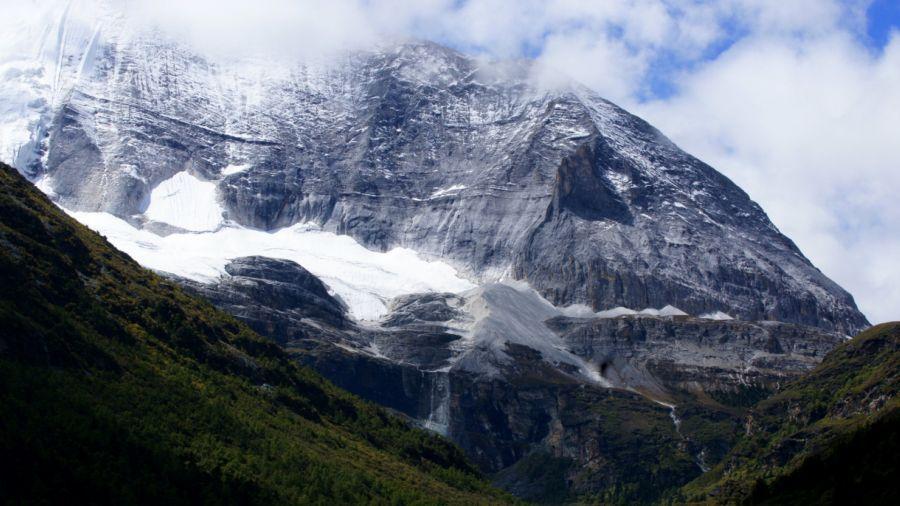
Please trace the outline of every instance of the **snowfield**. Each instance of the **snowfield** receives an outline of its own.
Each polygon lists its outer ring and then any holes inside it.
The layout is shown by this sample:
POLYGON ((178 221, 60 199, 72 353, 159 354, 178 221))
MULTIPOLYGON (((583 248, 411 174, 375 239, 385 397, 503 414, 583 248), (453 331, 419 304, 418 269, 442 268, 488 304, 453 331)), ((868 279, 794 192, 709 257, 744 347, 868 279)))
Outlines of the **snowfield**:
MULTIPOLYGON (((207 184, 195 179, 179 191, 160 190, 166 198, 163 203, 150 205, 159 211, 147 215, 155 220, 196 232, 175 233, 163 236, 138 228, 108 213, 65 211, 80 222, 104 236, 117 248, 125 252, 143 266, 208 284, 227 274, 224 268, 231 259, 254 255, 293 260, 323 280, 332 292, 347 304, 351 315, 358 320, 374 321, 387 314, 390 300, 401 295, 430 292, 450 292, 480 299, 479 286, 460 276, 454 268, 445 262, 424 260, 413 250, 398 247, 386 252, 369 250, 348 236, 324 231, 314 224, 298 224, 272 232, 246 228, 210 219, 204 221, 197 218, 216 214, 208 209, 194 215, 177 213, 187 205, 179 200, 189 195, 200 198, 196 190, 197 183, 207 184)), ((613 318, 626 315, 649 316, 673 316, 686 314, 672 306, 659 309, 648 308, 640 311, 622 307, 596 312, 581 304, 557 309, 523 281, 507 280, 495 285, 519 292, 518 303, 530 308, 528 319, 523 313, 504 323, 507 328, 518 328, 511 321, 529 322, 528 326, 542 335, 526 340, 529 345, 541 348, 538 343, 552 344, 555 338, 542 324, 543 320, 558 315, 586 318, 613 318)), ((519 341, 530 332, 500 340, 519 341)), ((507 312, 494 308, 494 317, 507 312)), ((727 319, 723 317, 703 315, 707 318, 727 319)))
POLYGON ((703 319, 707 319, 720 321, 724 321, 733 320, 734 318, 728 314, 724 312, 720 311, 714 311, 716 312, 707 313, 700 315, 699 318, 703 319))
MULTIPOLYGON (((108 213, 68 212, 77 220, 106 237, 117 248, 127 253, 143 266, 202 282, 212 282, 225 274, 224 266, 233 258, 258 255, 295 261, 323 280, 348 306, 351 315, 359 320, 376 320, 387 313, 387 302, 400 295, 419 292, 461 292, 476 286, 459 276, 451 266, 443 262, 422 260, 413 250, 398 248, 385 252, 368 250, 350 237, 323 231, 313 224, 299 224, 273 232, 268 232, 229 225, 214 230, 195 233, 175 233, 162 237, 146 230, 141 230, 108 213)), ((173 214, 179 207, 178 197, 171 197, 176 201, 167 203, 157 217, 166 217, 165 222, 176 226, 195 225, 201 222, 183 216, 179 219, 173 214)))
POLYGON ((162 182, 151 191, 149 204, 144 214, 148 219, 168 224, 189 231, 214 231, 222 225, 224 210, 218 202, 216 196, 216 187, 215 183, 204 181, 183 171, 162 182))

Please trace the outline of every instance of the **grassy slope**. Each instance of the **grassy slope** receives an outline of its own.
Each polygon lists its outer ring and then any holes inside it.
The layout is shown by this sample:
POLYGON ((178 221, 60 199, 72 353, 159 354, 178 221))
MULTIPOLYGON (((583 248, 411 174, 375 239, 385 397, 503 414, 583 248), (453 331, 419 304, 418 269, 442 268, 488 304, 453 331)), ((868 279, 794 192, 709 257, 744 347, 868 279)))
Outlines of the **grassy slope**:
POLYGON ((410 428, 403 422, 331 385, 310 371, 296 366, 277 346, 255 335, 244 325, 142 268, 99 236, 67 217, 8 166, 0 167, 0 449, 0 503, 352 503, 499 503, 510 499, 481 481, 459 450, 438 437, 410 428))
POLYGON ((746 429, 748 434, 716 468, 684 488, 685 498, 690 500, 729 503, 796 504, 829 503, 883 504, 892 502, 900 493, 900 484, 896 479, 900 449, 900 403, 897 396, 900 385, 900 322, 877 325, 838 347, 810 374, 788 385, 777 394, 758 403, 751 412, 746 429))

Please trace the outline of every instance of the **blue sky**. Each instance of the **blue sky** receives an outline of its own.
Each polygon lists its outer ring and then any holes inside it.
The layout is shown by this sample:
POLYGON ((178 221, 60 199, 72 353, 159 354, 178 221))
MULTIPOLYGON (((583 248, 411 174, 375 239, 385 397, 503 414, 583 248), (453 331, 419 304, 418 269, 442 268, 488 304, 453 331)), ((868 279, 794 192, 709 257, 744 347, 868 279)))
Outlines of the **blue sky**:
POLYGON ((871 48, 878 51, 882 50, 887 43, 891 31, 900 28, 900 1, 896 0, 874 0, 866 11, 866 39, 864 43, 871 48))
MULTIPOLYGON (((671 81, 673 74, 692 68, 699 63, 713 61, 735 43, 751 33, 746 26, 742 25, 741 20, 734 18, 725 18, 722 25, 725 29, 723 37, 706 48, 701 57, 696 60, 679 59, 676 55, 662 54, 653 64, 653 69, 647 76, 646 89, 640 95, 640 99, 657 98, 667 98, 673 95, 676 91, 671 81)), ((864 11, 864 29, 851 23, 849 29, 857 38, 860 43, 875 53, 880 53, 888 43, 892 31, 900 29, 900 0, 874 0, 864 11)), ((859 2, 845 2, 845 6, 849 11, 859 2)), ((538 54, 539 50, 533 49, 531 54, 538 54)))
MULTIPOLYGON (((716 59, 739 41, 754 34, 755 28, 742 12, 727 5, 735 2, 708 0, 669 1, 659 0, 659 4, 673 17, 682 16, 694 6, 726 5, 715 21, 722 31, 696 54, 683 55, 676 46, 671 50, 660 49, 647 63, 647 70, 634 97, 641 101, 669 97, 676 93, 674 77, 716 59)), ((842 11, 838 23, 862 45, 875 54, 880 53, 888 43, 892 32, 900 28, 900 0, 844 0, 832 2, 842 11)), ((532 58, 539 58, 544 51, 547 41, 560 32, 583 31, 603 32, 612 39, 621 40, 630 51, 641 51, 640 42, 625 40, 623 27, 614 20, 606 20, 608 24, 599 29, 596 20, 580 18, 574 15, 559 22, 549 21, 538 27, 538 33, 522 37, 517 47, 512 50, 502 49, 499 55, 532 58)), ((436 29, 432 19, 413 25, 411 31, 414 35, 438 41, 468 53, 496 54, 498 48, 489 40, 474 40, 470 33, 436 29)), ((474 0, 454 0, 448 10, 463 17, 467 11, 472 11, 472 5, 499 3, 474 0)), ((809 34, 800 27, 792 34, 801 39, 809 34)), ((765 5, 766 0, 743 3, 765 5)), ((526 7, 519 10, 534 10, 526 7)), ((615 1, 610 3, 632 3, 615 1)))

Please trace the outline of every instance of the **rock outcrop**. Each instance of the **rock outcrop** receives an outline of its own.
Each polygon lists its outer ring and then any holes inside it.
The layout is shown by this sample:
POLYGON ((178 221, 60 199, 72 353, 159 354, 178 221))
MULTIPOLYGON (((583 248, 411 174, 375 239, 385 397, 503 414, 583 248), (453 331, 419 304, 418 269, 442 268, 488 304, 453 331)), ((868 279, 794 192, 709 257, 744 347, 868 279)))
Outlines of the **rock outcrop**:
POLYGON ((206 284, 162 273, 174 279, 194 293, 210 300, 218 307, 241 319, 260 334, 275 338, 281 343, 314 337, 321 339, 328 332, 334 333, 351 325, 341 302, 330 295, 322 281, 297 264, 289 261, 262 257, 242 257, 231 262, 224 268, 229 275, 216 284, 206 284))

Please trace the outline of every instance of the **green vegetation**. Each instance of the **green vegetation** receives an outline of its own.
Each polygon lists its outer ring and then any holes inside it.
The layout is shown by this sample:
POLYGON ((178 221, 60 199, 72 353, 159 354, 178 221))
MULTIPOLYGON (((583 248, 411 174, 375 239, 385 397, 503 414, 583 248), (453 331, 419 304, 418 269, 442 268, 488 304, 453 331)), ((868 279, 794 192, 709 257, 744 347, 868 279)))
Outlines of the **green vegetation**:
POLYGON ((0 172, 0 452, 0 503, 56 504, 301 503, 342 504, 363 502, 384 504, 503 503, 512 499, 486 485, 456 447, 334 387, 313 372, 295 365, 279 347, 257 336, 244 325, 141 267, 100 237, 66 216, 11 168, 2 165, 0 172))
POLYGON ((685 440, 676 429, 668 409, 633 392, 602 388, 586 388, 576 385, 563 385, 550 392, 565 409, 560 413, 558 425, 551 425, 551 434, 541 436, 548 445, 532 452, 495 476, 495 483, 519 496, 534 502, 552 504, 570 503, 627 505, 656 503, 702 473, 688 450, 685 440))
POLYGON ((814 371, 784 388, 778 393, 758 403, 750 412, 745 427, 746 434, 718 466, 685 487, 683 499, 700 502, 762 504, 893 504, 900 495, 900 485, 897 481, 897 456, 900 452, 900 404, 896 396, 900 387, 900 323, 890 323, 873 327, 832 351, 814 371))
POLYGON ((596 427, 599 458, 590 464, 595 470, 605 468, 600 477, 584 473, 576 475, 576 479, 589 479, 604 482, 606 486, 599 493, 585 496, 578 499, 590 503, 615 504, 629 505, 653 503, 699 474, 700 470, 693 461, 675 427, 667 409, 635 394, 611 390, 604 399, 592 402, 590 409, 598 421, 596 427))

